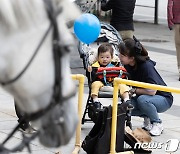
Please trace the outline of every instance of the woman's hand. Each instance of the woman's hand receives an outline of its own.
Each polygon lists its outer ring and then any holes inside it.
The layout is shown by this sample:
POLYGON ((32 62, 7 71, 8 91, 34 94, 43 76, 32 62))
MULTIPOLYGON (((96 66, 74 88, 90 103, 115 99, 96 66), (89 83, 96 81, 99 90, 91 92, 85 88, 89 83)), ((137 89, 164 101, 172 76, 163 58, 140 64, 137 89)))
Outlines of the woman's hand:
POLYGON ((136 88, 135 94, 136 93, 138 95, 152 95, 152 96, 156 94, 156 90, 149 89, 141 88, 136 88))
POLYGON ((136 94, 136 89, 138 88, 131 88, 129 91, 129 93, 130 97, 134 97, 136 94))

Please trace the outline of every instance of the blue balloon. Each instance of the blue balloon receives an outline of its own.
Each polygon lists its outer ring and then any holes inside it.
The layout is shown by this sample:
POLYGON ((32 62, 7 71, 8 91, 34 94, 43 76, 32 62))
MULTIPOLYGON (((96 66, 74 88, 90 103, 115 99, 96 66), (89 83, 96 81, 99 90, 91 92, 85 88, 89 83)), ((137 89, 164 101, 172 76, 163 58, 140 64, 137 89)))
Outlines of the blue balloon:
POLYGON ((80 41, 84 43, 89 44, 95 41, 98 37, 100 33, 101 27, 100 23, 98 19, 95 15, 88 13, 84 13, 86 14, 82 14, 79 18, 75 20, 74 25, 74 32, 76 36, 80 41))

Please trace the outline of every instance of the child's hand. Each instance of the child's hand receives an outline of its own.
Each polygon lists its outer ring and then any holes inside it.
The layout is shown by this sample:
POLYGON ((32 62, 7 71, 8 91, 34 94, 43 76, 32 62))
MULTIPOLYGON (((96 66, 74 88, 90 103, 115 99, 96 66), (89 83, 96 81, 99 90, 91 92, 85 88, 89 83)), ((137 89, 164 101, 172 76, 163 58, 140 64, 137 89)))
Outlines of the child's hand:
POLYGON ((88 66, 88 72, 92 72, 92 67, 90 66, 88 66))

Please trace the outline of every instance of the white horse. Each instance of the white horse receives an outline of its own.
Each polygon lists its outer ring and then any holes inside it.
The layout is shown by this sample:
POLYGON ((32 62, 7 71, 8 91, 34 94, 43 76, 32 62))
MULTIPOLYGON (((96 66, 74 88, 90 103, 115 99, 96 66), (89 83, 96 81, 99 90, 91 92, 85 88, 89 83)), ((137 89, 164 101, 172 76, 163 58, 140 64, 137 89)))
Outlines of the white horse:
POLYGON ((57 147, 66 144, 72 136, 75 130, 77 122, 77 116, 75 108, 74 95, 72 95, 75 91, 75 87, 71 78, 69 59, 69 51, 73 49, 74 39, 66 25, 66 21, 75 19, 80 13, 74 4, 68 0, 0 0, 0 82, 3 86, 3 88, 13 95, 16 102, 21 111, 22 111, 31 117, 32 125, 39 128, 39 139, 42 144, 48 147, 57 147), (60 68, 59 70, 61 75, 59 78, 61 90, 57 91, 60 98, 58 103, 57 99, 53 97, 55 92, 54 88, 56 71, 55 70, 53 48, 53 44, 61 46, 59 51, 60 57, 55 56, 55 58, 60 60, 60 68), (56 24, 57 20, 57 27, 58 31, 55 31, 60 40, 53 41, 53 31, 56 24), (32 57, 37 49, 37 53, 33 58, 32 57), (47 17, 51 15, 51 20, 47 17), (32 59, 34 59, 30 62, 31 57, 32 59), (51 102, 54 105, 50 105, 51 102), (55 19, 53 22, 52 18, 55 19), (52 11, 53 8, 54 14, 52 11))

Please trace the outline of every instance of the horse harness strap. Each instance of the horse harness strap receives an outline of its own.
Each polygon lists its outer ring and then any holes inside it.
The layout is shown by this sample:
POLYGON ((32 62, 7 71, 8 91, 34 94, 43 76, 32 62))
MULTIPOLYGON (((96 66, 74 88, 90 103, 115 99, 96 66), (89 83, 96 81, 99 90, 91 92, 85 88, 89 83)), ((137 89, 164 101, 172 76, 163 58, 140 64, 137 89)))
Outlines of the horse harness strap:
MULTIPOLYGON (((75 92, 70 93, 68 96, 62 96, 61 86, 61 64, 60 60, 64 53, 70 50, 65 46, 60 46, 59 42, 60 40, 59 36, 59 32, 57 23, 56 18, 60 11, 56 12, 53 7, 51 0, 44 0, 47 10, 48 16, 51 22, 51 23, 47 30, 30 60, 22 71, 13 79, 8 81, 2 82, 0 82, 1 84, 5 86, 14 82, 18 80, 24 73, 30 65, 37 54, 44 41, 53 26, 53 51, 55 70, 55 74, 54 91, 51 101, 47 107, 36 112, 31 114, 25 114, 22 120, 27 120, 32 121, 39 118, 45 114, 46 112, 50 110, 58 104, 60 104, 75 95, 75 92)), ((39 131, 37 131, 33 136, 28 138, 24 136, 23 137, 24 140, 23 140, 20 146, 13 150, 6 149, 3 145, 10 139, 13 134, 17 131, 21 124, 21 121, 8 136, 0 146, 0 152, 3 151, 11 151, 9 152, 15 151, 19 151, 23 147, 27 146, 28 147, 30 141, 34 139, 39 133, 39 131)), ((28 150, 30 150, 29 147, 28 150)))
POLYGON ((29 67, 32 62, 37 54, 44 41, 49 33, 51 29, 51 25, 50 25, 45 33, 42 38, 40 42, 32 56, 29 61, 21 72, 15 77, 14 78, 7 81, 0 81, 0 84, 4 86, 6 86, 15 82, 19 79, 21 78, 19 77, 23 77, 22 76, 29 67))
POLYGON ((67 97, 62 96, 62 92, 61 77, 62 75, 60 69, 61 71, 61 64, 60 60, 64 53, 70 50, 67 50, 66 46, 63 46, 58 43, 60 42, 58 26, 56 18, 57 16, 61 11, 62 10, 55 10, 52 4, 51 0, 44 0, 44 1, 46 5, 48 16, 51 22, 51 27, 53 27, 53 46, 53 50, 55 74, 55 79, 54 86, 53 90, 54 90, 51 101, 47 107, 38 111, 38 112, 24 115, 30 120, 34 120, 40 117, 50 110, 58 104, 60 104, 61 106, 62 102, 63 102, 75 95, 75 92, 70 93, 67 97))
POLYGON ((75 95, 75 92, 68 95, 69 96, 63 97, 62 94, 62 90, 61 92, 62 87, 61 82, 61 64, 60 60, 64 53, 70 50, 65 46, 60 45, 59 42, 60 41, 59 34, 58 26, 56 18, 62 10, 63 9, 55 10, 52 4, 51 0, 44 0, 48 16, 51 22, 47 30, 43 36, 40 42, 31 58, 27 64, 24 68, 17 76, 12 79, 11 79, 8 81, 0 82, 0 84, 2 84, 4 86, 11 84, 15 82, 22 77, 22 76, 29 67, 32 62, 37 54, 42 45, 44 41, 48 35, 51 29, 53 28, 53 38, 52 42, 53 46, 53 51, 55 74, 55 79, 53 91, 54 91, 52 97, 51 101, 48 106, 44 109, 42 109, 35 113, 30 114, 26 114, 25 117, 29 120, 33 120, 37 119, 42 116, 49 110, 51 109, 57 104, 67 100, 69 98, 75 95))

